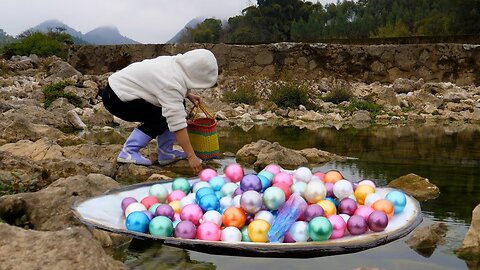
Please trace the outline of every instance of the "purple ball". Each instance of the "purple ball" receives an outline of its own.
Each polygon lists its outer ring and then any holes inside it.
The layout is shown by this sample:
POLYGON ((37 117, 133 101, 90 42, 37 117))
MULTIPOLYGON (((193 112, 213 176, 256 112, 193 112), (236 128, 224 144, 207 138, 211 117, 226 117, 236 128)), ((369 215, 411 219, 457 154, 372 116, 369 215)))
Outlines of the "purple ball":
POLYGON ((235 196, 243 194, 243 192, 239 186, 234 192, 233 197, 235 197, 235 196))
POLYGON ((250 224, 254 219, 255 218, 255 214, 247 214, 246 217, 246 224, 250 224))
POLYGON ((326 193, 326 197, 328 197, 335 198, 335 196, 333 192, 333 188, 334 184, 330 182, 326 182, 328 183, 325 183, 325 187, 327 192, 326 193))
POLYGON ((145 213, 149 219, 150 220, 151 220, 155 217, 154 216, 150 211, 147 210, 142 212, 145 213))
POLYGON ((125 210, 131 203, 138 202, 135 198, 131 197, 127 197, 123 199, 121 203, 121 206, 123 213, 125 210))
POLYGON ((350 217, 347 222, 347 228, 350 234, 353 235, 359 235, 364 233, 368 230, 368 226, 366 221, 362 216, 358 215, 354 215, 350 217))
POLYGON ((173 221, 174 219, 174 214, 175 214, 173 209, 170 205, 166 204, 162 204, 158 206, 155 211, 155 216, 165 216, 167 217, 173 221))
POLYGON ((260 179, 257 175, 253 174, 248 174, 243 177, 240 182, 240 189, 245 192, 245 191, 252 190, 259 192, 261 191, 262 187, 262 183, 260 179))
POLYGON ((357 208, 357 204, 354 199, 349 198, 345 198, 341 200, 338 206, 339 213, 344 214, 346 214, 350 216, 354 214, 354 213, 357 208))
POLYGON ((305 222, 309 222, 314 218, 320 216, 324 216, 324 210, 320 205, 316 204, 310 204, 312 205, 308 205, 304 213, 304 218, 305 222))
POLYGON ((296 241, 292 238, 291 234, 287 231, 284 236, 284 241, 282 242, 287 243, 295 243, 296 241))
POLYGON ((196 235, 196 228, 194 224, 190 221, 189 220, 185 220, 180 222, 176 225, 174 233, 175 237, 177 237, 185 239, 194 239, 196 235))
POLYGON ((369 216, 367 219, 367 222, 369 229, 375 232, 379 232, 384 231, 388 224, 388 218, 386 214, 382 211, 373 211, 369 216))

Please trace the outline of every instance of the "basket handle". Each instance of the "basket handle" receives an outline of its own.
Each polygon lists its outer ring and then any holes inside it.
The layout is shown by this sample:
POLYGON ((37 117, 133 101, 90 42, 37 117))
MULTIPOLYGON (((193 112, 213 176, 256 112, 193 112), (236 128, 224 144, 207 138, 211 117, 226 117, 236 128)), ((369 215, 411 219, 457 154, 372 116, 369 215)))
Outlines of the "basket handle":
POLYGON ((200 109, 208 118, 215 119, 213 115, 200 103, 194 105, 190 111, 188 115, 188 118, 191 119, 195 119, 197 115, 198 109, 200 109))

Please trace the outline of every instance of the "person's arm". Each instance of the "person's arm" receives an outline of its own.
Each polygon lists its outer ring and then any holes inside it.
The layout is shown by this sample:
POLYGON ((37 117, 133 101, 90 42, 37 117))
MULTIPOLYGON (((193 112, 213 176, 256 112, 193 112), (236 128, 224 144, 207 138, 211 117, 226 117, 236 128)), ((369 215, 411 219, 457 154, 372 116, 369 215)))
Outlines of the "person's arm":
POLYGON ((186 97, 194 104, 196 105, 200 104, 202 100, 201 101, 201 97, 190 92, 192 91, 188 90, 187 93, 186 97))
POLYGON ((191 168, 192 168, 194 174, 196 175, 200 172, 202 168, 200 160, 195 154, 195 153, 189 139, 189 138, 186 127, 175 132, 177 143, 182 147, 184 151, 187 156, 187 159, 191 168))

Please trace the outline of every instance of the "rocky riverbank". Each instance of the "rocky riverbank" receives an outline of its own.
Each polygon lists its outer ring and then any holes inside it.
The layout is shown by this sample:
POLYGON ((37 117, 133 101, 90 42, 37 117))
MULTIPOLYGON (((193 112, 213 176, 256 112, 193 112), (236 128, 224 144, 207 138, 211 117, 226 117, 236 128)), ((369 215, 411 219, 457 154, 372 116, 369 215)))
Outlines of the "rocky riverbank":
MULTIPOLYGON (((73 217, 69 207, 77 200, 93 196, 124 184, 192 175, 187 162, 181 161, 169 166, 153 166, 119 165, 114 160, 128 134, 137 123, 128 123, 114 117, 105 110, 97 94, 106 84, 109 73, 98 75, 84 75, 62 60, 54 57, 44 59, 32 56, 0 61, 0 218, 12 226, 0 223, 1 246, 1 264, 13 268, 31 268, 35 265, 43 264, 50 269, 63 269, 63 265, 74 264, 87 269, 94 265, 109 269, 123 269, 124 265, 112 259, 108 252, 113 247, 128 245, 130 239, 101 231, 86 228, 73 217), (45 90, 48 85, 67 81, 66 87, 56 96, 45 90), (51 243, 60 250, 79 256, 67 256, 53 252, 45 257, 40 256, 52 248, 51 243), (32 243, 43 247, 32 254, 29 247, 32 243), (78 245, 65 239, 78 239, 78 245), (52 243, 48 239, 59 239, 57 244, 52 243), (95 242, 93 249, 88 242, 95 242), (19 260, 8 260, 14 256, 19 260)), ((224 75, 220 79, 217 87, 199 92, 222 126, 239 126, 247 130, 255 125, 291 125, 312 129, 328 126, 340 127, 344 125, 362 128, 371 125, 398 125, 416 123, 428 125, 449 125, 453 128, 460 128, 466 123, 480 125, 480 87, 474 85, 460 86, 450 83, 435 83, 419 80, 397 79, 393 84, 352 82, 343 81, 330 77, 305 80, 288 79, 273 81, 268 78, 224 75), (295 82, 309 91, 309 104, 291 108, 283 108, 267 99, 273 86, 295 82), (223 101, 223 93, 231 91, 239 91, 239 85, 251 84, 259 100, 253 105, 228 103, 223 101), (324 101, 325 97, 333 95, 341 87, 351 92, 352 99, 382 106, 379 110, 358 109, 350 100, 338 104, 324 101)), ((286 167, 309 166, 343 158, 317 149, 292 150, 275 143, 258 141, 244 147, 235 154, 236 159, 253 168, 260 168, 274 160, 286 167)), ((155 144, 153 141, 143 153, 155 160, 155 144)), ((469 250, 478 250, 478 242, 468 240, 469 250)), ((220 166, 214 162, 205 166, 220 166)), ((478 235, 476 228, 470 235, 478 235)))

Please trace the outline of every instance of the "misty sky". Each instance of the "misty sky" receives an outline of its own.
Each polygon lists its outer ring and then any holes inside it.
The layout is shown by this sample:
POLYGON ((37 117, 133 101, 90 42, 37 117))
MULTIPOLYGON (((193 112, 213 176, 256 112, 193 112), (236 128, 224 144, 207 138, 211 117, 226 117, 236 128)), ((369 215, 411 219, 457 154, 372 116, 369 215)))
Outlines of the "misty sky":
MULTIPOLYGON (((31 27, 35 26, 46 20, 57 19, 80 32, 85 33, 99 26, 108 25, 117 27, 121 34, 142 43, 164 43, 172 37, 187 23, 192 19, 198 17, 214 17, 218 19, 226 19, 232 16, 240 14, 242 9, 257 2, 253 0, 176 0, 172 1, 162 0, 39 0, 0 0, 0 28, 10 35, 15 36, 31 27)), ((322 4, 336 2, 336 0, 319 0, 322 4)))

